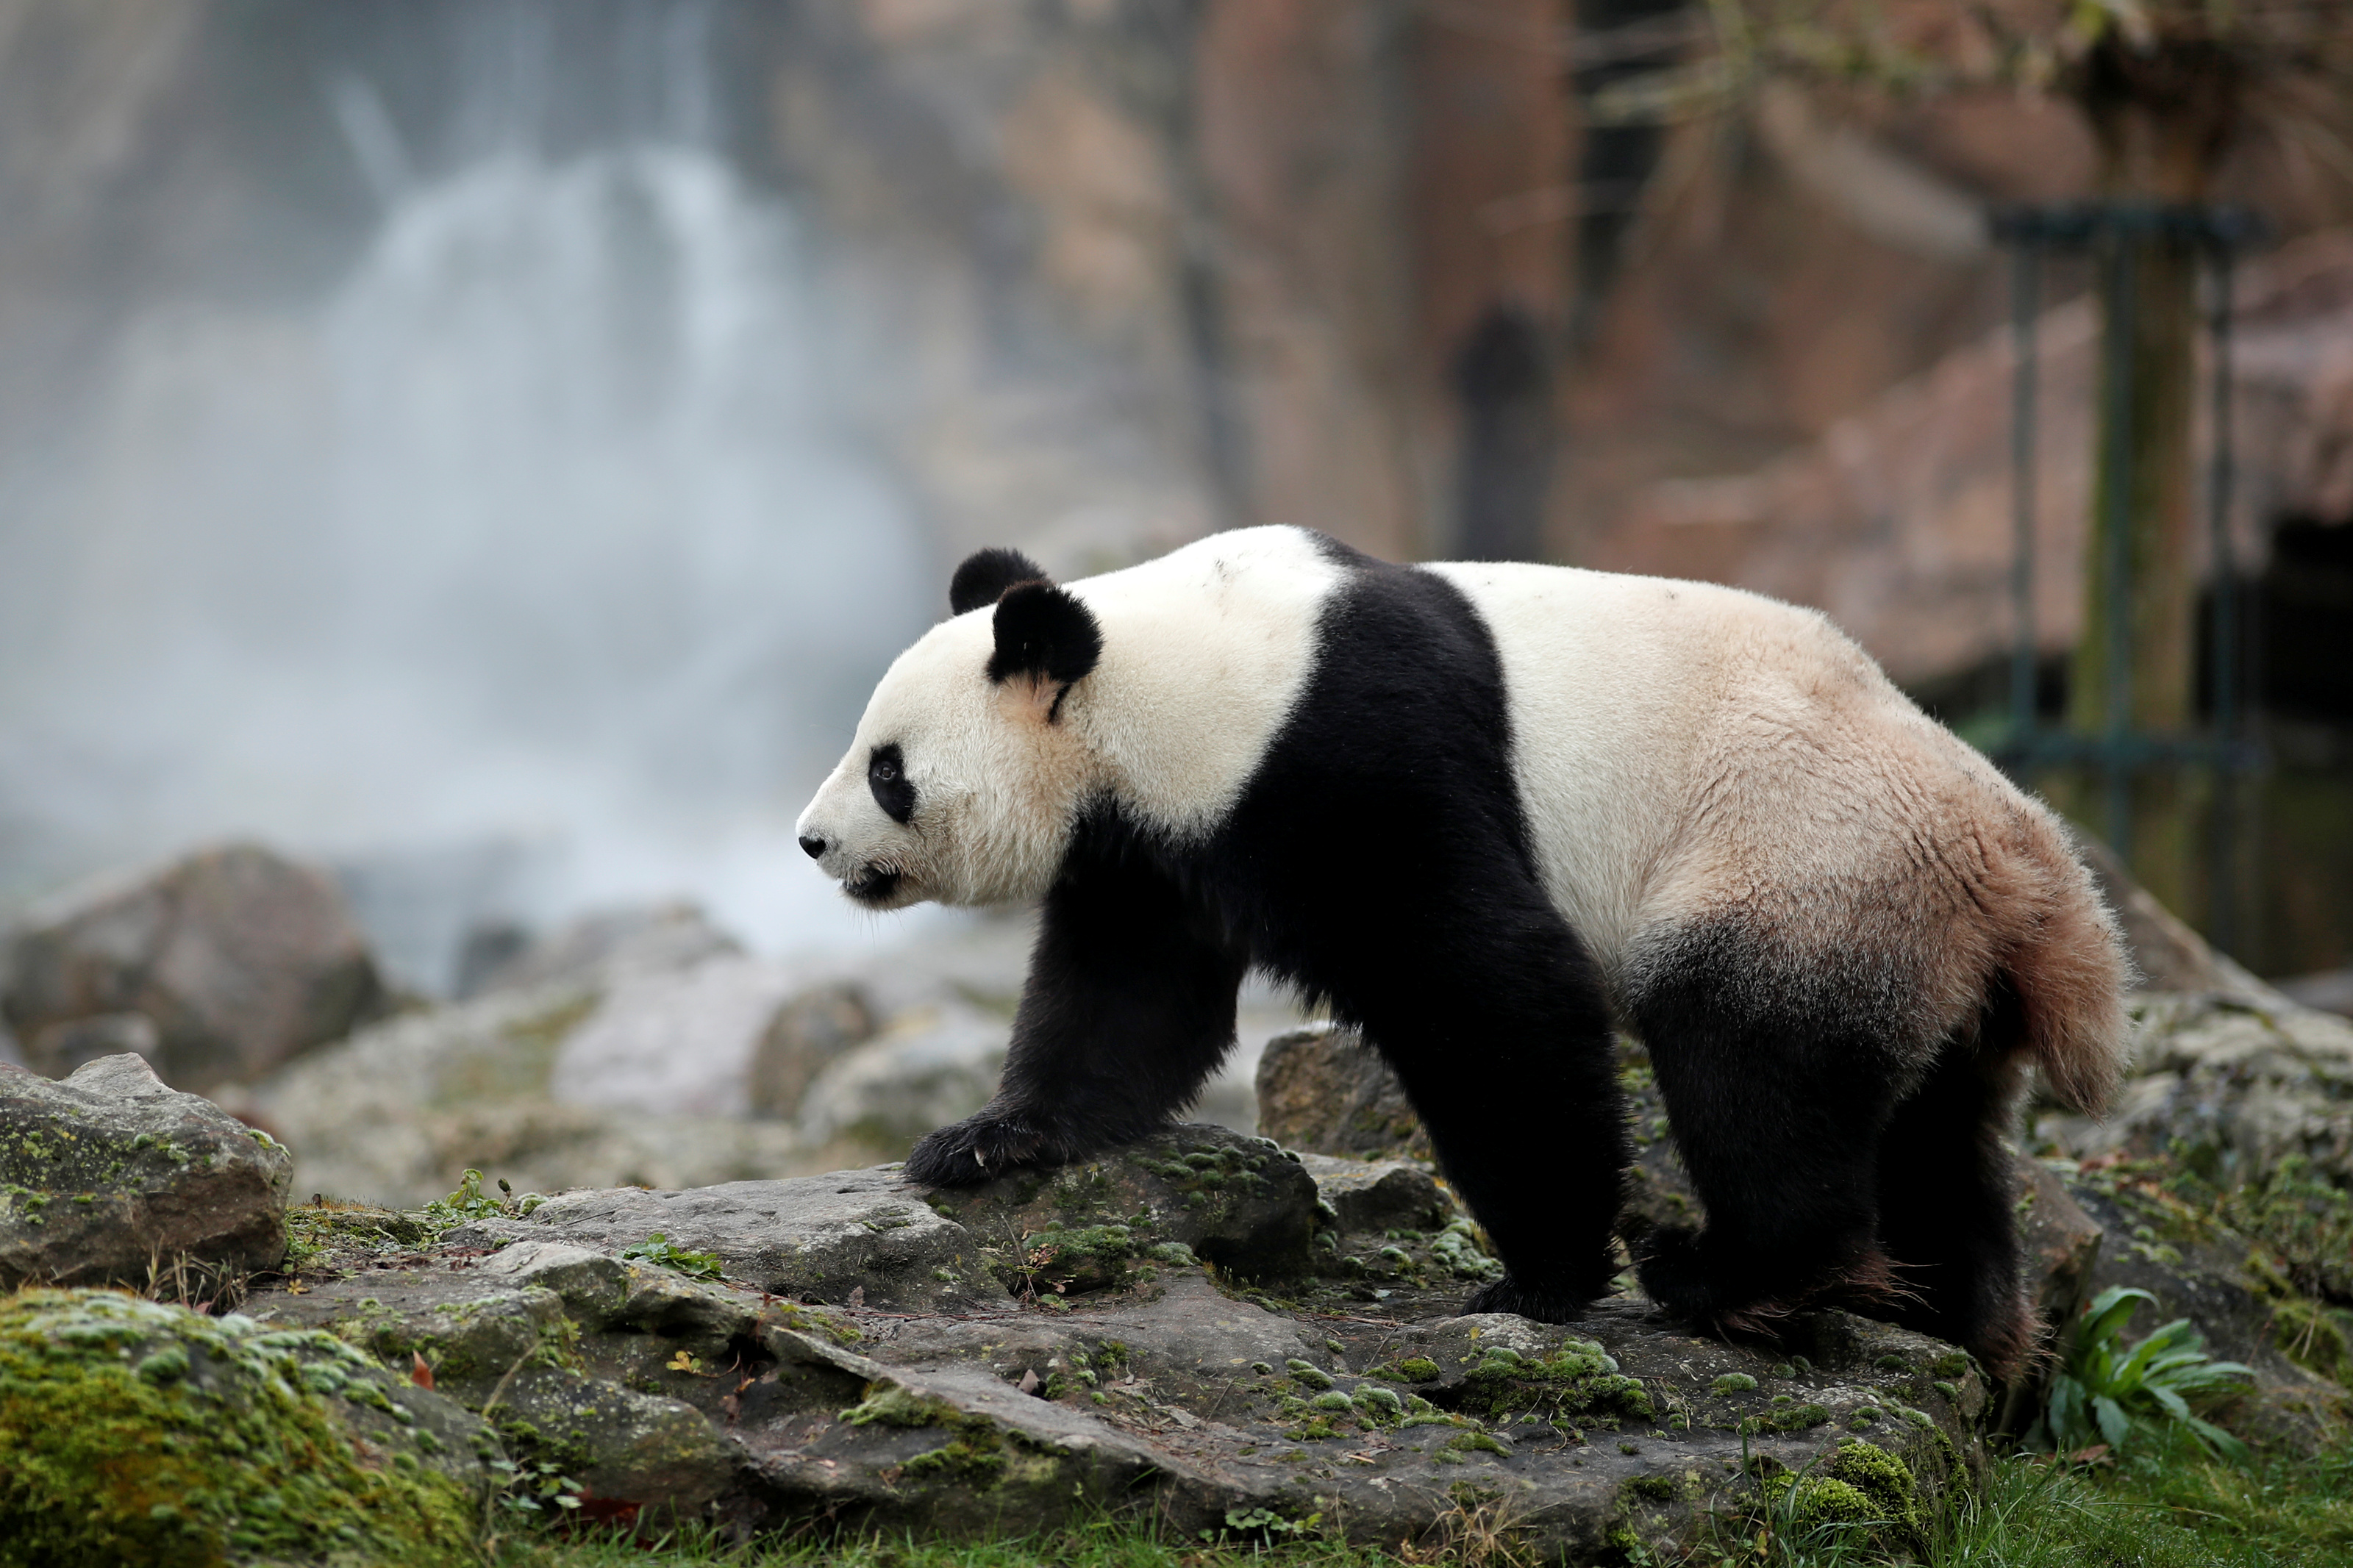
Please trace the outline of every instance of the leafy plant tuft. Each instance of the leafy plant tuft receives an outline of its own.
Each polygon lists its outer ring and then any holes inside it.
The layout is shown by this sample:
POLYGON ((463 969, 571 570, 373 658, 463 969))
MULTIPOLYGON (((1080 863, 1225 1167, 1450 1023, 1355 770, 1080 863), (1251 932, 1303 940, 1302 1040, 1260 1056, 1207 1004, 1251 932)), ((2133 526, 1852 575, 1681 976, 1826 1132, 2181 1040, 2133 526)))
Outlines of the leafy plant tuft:
POLYGON ((2027 1441, 2066 1457, 2102 1450, 2118 1455, 2163 1436, 2168 1425, 2187 1429, 2211 1451, 2238 1462, 2250 1457, 2245 1443, 2197 1415, 2191 1408, 2235 1391, 2253 1371, 2240 1363, 2214 1361, 2205 1351, 2202 1337, 2186 1318, 2169 1321, 2130 1348, 2121 1343, 2121 1336, 2141 1302, 2156 1300, 2148 1291, 2119 1286, 2101 1292, 2088 1306, 2071 1337, 2063 1367, 2054 1377, 2044 1414, 2027 1441))

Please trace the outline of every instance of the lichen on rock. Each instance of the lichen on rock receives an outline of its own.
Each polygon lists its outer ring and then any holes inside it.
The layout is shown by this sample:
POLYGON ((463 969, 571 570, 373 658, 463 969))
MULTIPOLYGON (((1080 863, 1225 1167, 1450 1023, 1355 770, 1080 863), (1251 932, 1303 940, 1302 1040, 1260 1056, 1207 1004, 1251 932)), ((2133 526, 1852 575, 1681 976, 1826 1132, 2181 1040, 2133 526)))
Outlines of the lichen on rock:
POLYGON ((151 1265, 185 1258, 215 1275, 235 1275, 275 1267, 284 1256, 290 1156, 274 1139, 231 1118, 207 1100, 170 1089, 136 1056, 115 1056, 90 1062, 58 1083, 21 1071, 0 1072, 0 1288, 20 1283, 144 1284, 151 1265))

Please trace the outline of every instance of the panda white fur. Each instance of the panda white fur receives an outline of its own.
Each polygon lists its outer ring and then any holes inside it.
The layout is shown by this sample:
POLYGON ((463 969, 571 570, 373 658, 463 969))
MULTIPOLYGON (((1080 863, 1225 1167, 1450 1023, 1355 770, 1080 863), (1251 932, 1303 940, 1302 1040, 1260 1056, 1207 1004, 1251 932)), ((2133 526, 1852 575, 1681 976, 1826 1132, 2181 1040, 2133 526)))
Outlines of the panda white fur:
POLYGON ((998 1097, 981 1113, 924 1139, 908 1163, 920 1181, 970 1184, 1018 1165, 1061 1163, 1155 1129, 1190 1100, 1232 1044, 1236 988, 1253 965, 1326 1001, 1396 1068, 1451 1178, 1508 1267, 1471 1305, 1560 1321, 1609 1288, 1609 1237, 1628 1156, 1611 1052, 1613 1021, 1644 1039, 1708 1225, 1642 1238, 1640 1277, 1651 1297, 1693 1321, 1750 1327, 1810 1300, 1874 1300, 2009 1372, 2027 1351, 2003 1132, 2029 1059, 2070 1105, 2095 1109, 2112 1085, 2125 1035, 2116 931, 2052 816, 1904 698, 1866 655, 1819 615, 1723 586, 1514 563, 1395 567, 1302 529, 1223 532, 1137 567, 1059 586, 1014 552, 983 551, 957 571, 948 619, 895 661, 797 831, 824 870, 869 907, 1043 901, 1041 930, 998 1097))

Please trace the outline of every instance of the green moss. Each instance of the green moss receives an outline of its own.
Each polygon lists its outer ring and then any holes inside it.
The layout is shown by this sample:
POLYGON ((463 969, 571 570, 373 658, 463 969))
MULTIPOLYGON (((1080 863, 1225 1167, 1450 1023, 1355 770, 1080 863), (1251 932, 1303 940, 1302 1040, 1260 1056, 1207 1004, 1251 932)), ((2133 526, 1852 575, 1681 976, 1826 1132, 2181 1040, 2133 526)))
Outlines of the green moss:
POLYGON ((2285 1355, 2304 1367, 2343 1386, 2353 1386, 2353 1314, 2297 1296, 2275 1301, 2272 1318, 2274 1341, 2285 1355))
POLYGON ((1435 1362, 1426 1357, 1414 1357, 1397 1363, 1392 1368, 1376 1369, 1372 1374, 1388 1380, 1412 1383, 1423 1383, 1436 1380, 1441 1371, 1435 1362))
POLYGON ((778 1301, 763 1306, 760 1321, 764 1327, 774 1325, 797 1332, 817 1335, 839 1346, 846 1347, 861 1342, 864 1336, 853 1324, 828 1313, 811 1310, 794 1303, 778 1301))
POLYGON ((1022 1263, 1014 1270, 1016 1285, 1059 1293, 1098 1289, 1124 1283, 1127 1265, 1140 1251, 1129 1226, 1123 1225, 1104 1225, 1064 1229, 1058 1224, 1024 1238, 1022 1263))
POLYGON ((1625 1481, 1622 1490, 1635 1497, 1656 1503, 1672 1502, 1678 1493, 1679 1488, 1675 1478, 1661 1475, 1647 1475, 1625 1481))
POLYGON ((1568 1415, 1599 1413, 1647 1419, 1654 1414, 1651 1397, 1637 1380, 1619 1374, 1616 1362, 1596 1342, 1570 1340, 1549 1358, 1525 1358, 1503 1346, 1488 1347, 1483 1360, 1466 1377, 1466 1405, 1493 1417, 1519 1410, 1555 1418, 1568 1415))
POLYGON ((1932 1363, 1930 1369, 1936 1377, 1950 1380, 1958 1380, 1969 1371, 1971 1363, 1967 1352, 1953 1350, 1941 1354, 1932 1363))
POLYGON ((477 1503, 457 1481, 417 1463, 402 1431, 370 1438, 394 1447, 393 1462, 363 1463, 346 1428, 304 1373, 327 1367, 342 1379, 346 1398, 365 1389, 370 1405, 388 1406, 382 1371, 324 1332, 272 1332, 241 1318, 216 1319, 106 1291, 34 1289, 0 1300, 0 1564, 121 1562, 196 1565, 247 1559, 419 1564, 471 1562, 477 1503))
POLYGON ((840 1421, 850 1426, 863 1426, 872 1424, 902 1427, 917 1427, 957 1425, 965 1419, 962 1413, 945 1400, 917 1394, 896 1384, 870 1384, 865 1399, 858 1405, 839 1413, 840 1421))
POLYGON ((1442 1443, 1432 1457, 1443 1462, 1458 1462, 1471 1451, 1482 1451, 1508 1458, 1511 1450, 1495 1438, 1483 1432, 1462 1430, 1442 1443))
POLYGON ((1477 1233, 1471 1220, 1460 1217, 1451 1222, 1432 1239, 1430 1249, 1433 1261, 1448 1268, 1456 1278, 1484 1282, 1500 1279, 1504 1271, 1503 1264, 1487 1254, 1480 1245, 1477 1233))
POLYGON ((723 1261, 715 1252, 692 1250, 671 1244, 664 1232, 653 1232, 642 1242, 623 1248, 617 1255, 622 1260, 648 1262, 693 1279, 716 1281, 723 1278, 723 1261))
POLYGON ((987 1486, 1001 1478, 1009 1460, 1000 1434, 991 1431, 962 1434, 942 1447, 907 1460, 902 1468, 907 1476, 937 1477, 968 1486, 987 1486))
POLYGON ((1863 1525, 1881 1521, 1881 1514, 1866 1493, 1851 1484, 1836 1478, 1786 1475, 1767 1479, 1764 1485, 1768 1497, 1786 1503, 1788 1531, 1801 1534, 1830 1524, 1863 1525))
POLYGON ((1762 1479, 1761 1491, 1781 1519, 1782 1532, 1798 1539, 1831 1526, 1848 1533, 1862 1526, 1897 1543, 1916 1544, 1920 1537, 1922 1512, 1915 1478, 1901 1458, 1865 1442, 1849 1437, 1833 1455, 1803 1471, 1776 1473, 1762 1479))
POLYGON ((1756 1378, 1749 1374, 1739 1373, 1728 1373, 1715 1379, 1710 1390, 1717 1395, 1756 1391, 1758 1386, 1756 1378))

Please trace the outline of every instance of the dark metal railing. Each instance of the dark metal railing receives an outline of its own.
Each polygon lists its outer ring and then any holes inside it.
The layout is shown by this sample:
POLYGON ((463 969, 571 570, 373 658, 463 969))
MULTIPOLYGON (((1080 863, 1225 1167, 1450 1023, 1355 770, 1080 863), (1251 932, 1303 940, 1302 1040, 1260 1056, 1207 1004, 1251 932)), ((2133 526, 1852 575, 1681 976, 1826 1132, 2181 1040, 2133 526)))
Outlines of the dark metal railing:
POLYGON ((2236 813, 2232 780, 2264 765, 2262 748, 2247 731, 2247 668, 2242 656, 2242 592, 2229 529, 2233 481, 2231 333, 2234 258, 2264 237, 2261 219, 2242 208, 2085 202, 2002 209, 1993 217, 1993 237, 2012 251, 2013 430, 2013 560, 2010 580, 2015 637, 2010 672, 2010 733, 1995 753, 2004 769, 2021 778, 2048 766, 2083 767, 2098 774, 2102 787, 2105 832, 2120 856, 2131 856, 2132 778, 2157 767, 2208 770, 2215 781, 2208 933, 2228 949, 2236 906, 2236 813), (2132 508, 2134 334, 2140 254, 2154 240, 2188 248, 2205 264, 2212 404, 2207 512, 2211 552, 2208 722, 2201 733, 2152 734, 2136 731, 2132 720, 2132 508), (2100 498, 2102 559, 2086 566, 2100 574, 2107 637, 2097 732, 2043 726, 2037 710, 2039 655, 2033 604, 2037 547, 2035 508, 2039 371, 2037 335, 2044 265, 2053 254, 2085 254, 2101 268, 2108 314, 2102 334, 2104 414, 2094 493, 2100 498))

